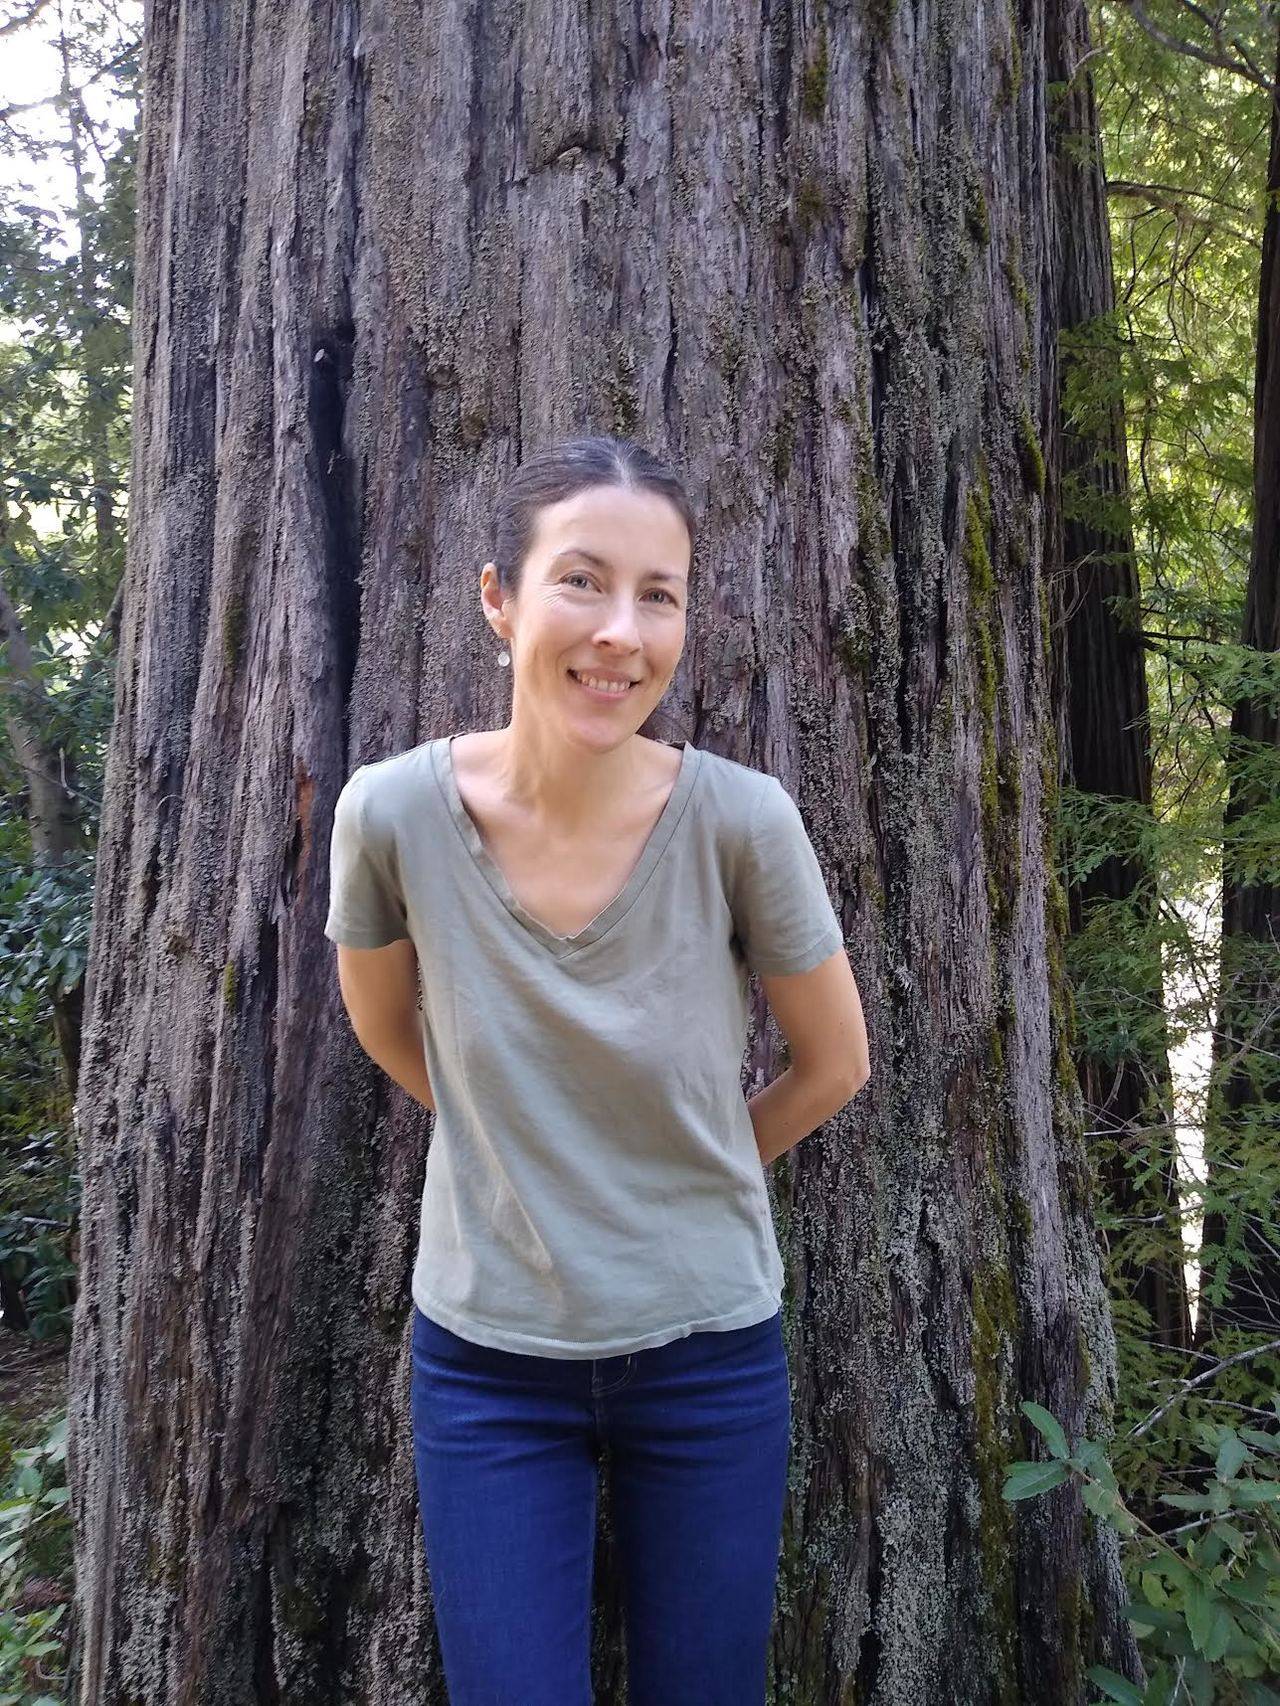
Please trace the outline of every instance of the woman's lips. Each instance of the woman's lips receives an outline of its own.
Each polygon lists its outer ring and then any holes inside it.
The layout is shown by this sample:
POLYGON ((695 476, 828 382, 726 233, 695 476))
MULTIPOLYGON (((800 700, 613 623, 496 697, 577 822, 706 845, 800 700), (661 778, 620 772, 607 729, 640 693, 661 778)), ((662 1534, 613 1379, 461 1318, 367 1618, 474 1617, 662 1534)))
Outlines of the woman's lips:
POLYGON ((627 696, 636 683, 632 683, 625 691, 609 691, 592 687, 582 680, 570 669, 567 673, 574 682, 585 692, 599 701, 619 701, 627 696))

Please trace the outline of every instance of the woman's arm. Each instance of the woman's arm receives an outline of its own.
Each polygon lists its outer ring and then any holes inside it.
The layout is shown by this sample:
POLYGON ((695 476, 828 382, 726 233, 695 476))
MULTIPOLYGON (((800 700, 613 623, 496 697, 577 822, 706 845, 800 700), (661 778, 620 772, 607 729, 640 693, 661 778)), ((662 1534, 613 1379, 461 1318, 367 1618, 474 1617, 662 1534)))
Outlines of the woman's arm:
POLYGON ((869 1048, 860 998, 846 951, 842 948, 805 973, 760 975, 761 988, 790 1049, 791 1066, 747 1101, 762 1162, 766 1166, 833 1115, 850 1100, 870 1078, 869 1048))
POLYGON ((423 1052, 421 1028, 418 1012, 419 968, 413 940, 401 939, 379 948, 367 949, 338 945, 338 974, 343 1001, 360 1046, 389 1076, 420 1103, 434 1113, 435 1105, 423 1052))

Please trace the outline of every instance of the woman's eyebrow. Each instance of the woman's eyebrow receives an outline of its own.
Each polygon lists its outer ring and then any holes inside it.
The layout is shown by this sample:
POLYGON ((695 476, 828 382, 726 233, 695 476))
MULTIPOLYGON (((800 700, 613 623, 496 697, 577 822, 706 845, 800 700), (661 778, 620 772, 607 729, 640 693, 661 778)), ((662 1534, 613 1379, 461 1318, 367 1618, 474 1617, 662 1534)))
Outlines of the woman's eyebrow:
MULTIPOLYGON (((608 561, 583 548, 569 547, 557 552, 552 560, 552 567, 565 557, 577 557, 587 561, 597 568, 608 571, 613 567, 608 561)), ((660 569, 652 569, 646 572, 647 577, 682 585, 684 577, 671 571, 660 569)))

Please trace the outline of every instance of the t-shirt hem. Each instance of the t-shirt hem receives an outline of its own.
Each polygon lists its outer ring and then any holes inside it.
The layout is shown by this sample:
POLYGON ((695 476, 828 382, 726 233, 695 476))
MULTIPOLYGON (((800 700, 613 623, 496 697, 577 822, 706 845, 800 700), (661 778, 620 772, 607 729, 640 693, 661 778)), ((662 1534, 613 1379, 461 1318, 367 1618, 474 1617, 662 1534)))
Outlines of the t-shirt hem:
POLYGON ((701 1331, 726 1331, 766 1321, 782 1307, 779 1292, 757 1293, 752 1299, 729 1312, 713 1317, 704 1317, 613 1340, 573 1341, 515 1332, 492 1323, 476 1320, 434 1299, 415 1283, 412 1287, 413 1300, 422 1313, 458 1335, 486 1347, 519 1353, 570 1359, 611 1357, 656 1347, 701 1331))
POLYGON ((785 956, 777 956, 752 960, 752 969, 765 975, 790 974, 810 970, 832 956, 844 943, 843 932, 834 923, 825 929, 820 937, 805 950, 785 956))
POLYGON ((398 926, 377 929, 346 925, 339 920, 325 923, 323 934, 330 940, 340 945, 367 948, 375 948, 389 945, 395 941, 412 938, 406 927, 398 926))

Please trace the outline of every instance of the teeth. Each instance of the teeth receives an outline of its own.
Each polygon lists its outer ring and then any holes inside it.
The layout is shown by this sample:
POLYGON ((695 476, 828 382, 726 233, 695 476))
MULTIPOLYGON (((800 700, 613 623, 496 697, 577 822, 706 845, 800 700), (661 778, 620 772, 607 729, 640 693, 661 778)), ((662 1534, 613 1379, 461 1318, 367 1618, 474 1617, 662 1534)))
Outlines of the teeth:
POLYGON ((590 676, 582 675, 575 671, 570 671, 574 678, 587 685, 619 696, 629 691, 629 683, 614 683, 590 676))

